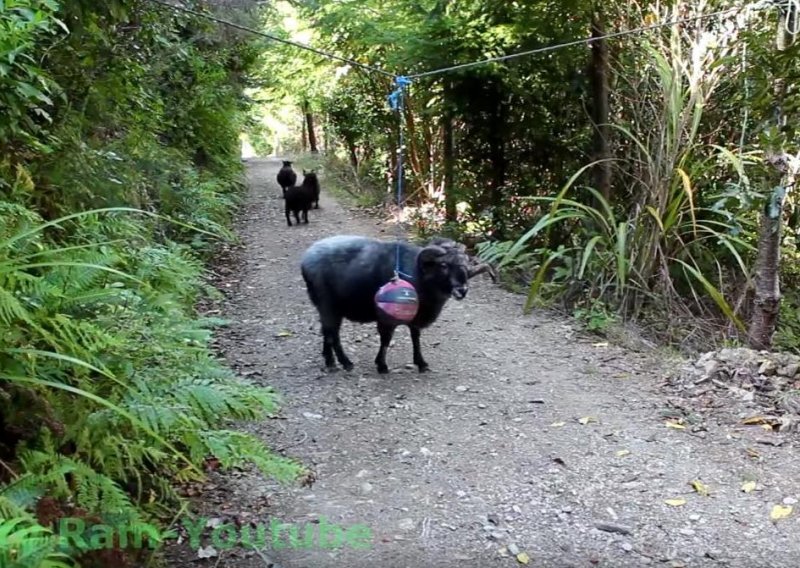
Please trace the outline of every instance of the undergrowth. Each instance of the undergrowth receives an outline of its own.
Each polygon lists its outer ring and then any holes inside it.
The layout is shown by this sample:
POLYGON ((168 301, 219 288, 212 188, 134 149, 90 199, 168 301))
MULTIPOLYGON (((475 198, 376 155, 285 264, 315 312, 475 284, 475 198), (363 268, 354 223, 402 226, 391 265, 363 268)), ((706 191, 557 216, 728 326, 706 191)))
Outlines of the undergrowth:
POLYGON ((16 0, 0 3, 0 50, 11 65, 0 65, 0 110, 8 119, 0 125, 0 469, 0 566, 5 568, 142 566, 151 562, 153 551, 114 539, 95 551, 58 539, 55 530, 63 518, 81 519, 88 525, 125 525, 157 545, 165 540, 170 523, 186 508, 180 485, 202 481, 210 469, 255 467, 265 476, 289 483, 303 473, 301 465, 272 453, 260 440, 236 428, 237 422, 269 418, 278 411, 279 397, 271 388, 253 385, 237 377, 211 350, 211 337, 225 321, 197 316, 197 303, 220 294, 206 283, 205 266, 221 244, 236 239, 229 227, 243 190, 238 138, 249 106, 243 90, 262 46, 252 40, 217 32, 207 21, 124 0, 94 1, 16 0))
MULTIPOLYGON (((209 457, 224 468, 255 464, 264 475, 288 482, 302 471, 297 464, 272 454, 258 439, 231 428, 233 421, 263 419, 277 411, 278 398, 272 390, 243 383, 215 357, 208 346, 214 329, 224 321, 196 318, 193 305, 204 292, 203 266, 189 246, 170 241, 159 244, 147 240, 154 222, 133 212, 91 212, 45 224, 34 212, 0 201, 0 324, 0 427, 4 433, 0 446, 0 509, 12 528, 45 526, 63 517, 80 517, 107 524, 155 525, 180 503, 172 484, 201 480, 209 457), (56 228, 71 235, 55 244, 48 237, 56 228)), ((67 550, 69 554, 81 559, 81 551, 67 550)))
POLYGON ((628 55, 636 62, 641 73, 634 79, 618 69, 618 76, 632 96, 621 102, 619 115, 611 126, 619 151, 610 161, 618 181, 613 200, 584 182, 600 160, 581 167, 555 194, 519 198, 541 211, 536 221, 516 239, 505 241, 486 240, 478 246, 480 257, 496 262, 499 268, 525 273, 528 279, 526 309, 539 305, 559 305, 569 310, 592 331, 600 332, 616 322, 636 321, 647 324, 660 340, 707 347, 720 337, 736 338, 745 330, 747 294, 755 248, 753 203, 759 202, 757 173, 763 164, 761 151, 716 142, 713 125, 705 115, 712 97, 724 81, 735 39, 728 30, 719 30, 716 36, 676 28, 640 39, 640 52, 628 55), (702 338, 688 342, 684 338, 702 327, 702 338))

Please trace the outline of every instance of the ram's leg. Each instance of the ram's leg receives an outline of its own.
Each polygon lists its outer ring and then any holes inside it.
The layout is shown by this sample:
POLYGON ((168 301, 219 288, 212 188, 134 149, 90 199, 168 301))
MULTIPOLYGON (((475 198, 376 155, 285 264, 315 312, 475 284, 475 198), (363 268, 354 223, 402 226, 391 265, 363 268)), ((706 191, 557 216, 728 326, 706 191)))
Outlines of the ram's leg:
POLYGON ((386 361, 386 353, 393 336, 395 330, 394 326, 389 325, 382 323, 378 323, 378 330, 380 337, 380 347, 377 355, 375 361, 379 373, 384 374, 388 373, 389 371, 386 361))
POLYGON ((429 370, 429 366, 422 356, 420 344, 420 336, 421 332, 420 328, 413 326, 409 326, 413 350, 413 362, 418 367, 420 374, 429 370))
POLYGON ((341 344, 340 335, 341 320, 340 320, 334 331, 334 339, 333 348, 339 362, 346 371, 351 371, 354 366, 353 364, 344 352, 341 344))
MULTIPOLYGON (((340 339, 340 330, 342 322, 342 316, 323 309, 320 314, 320 318, 322 325, 323 343, 323 354, 326 366, 330 369, 335 368, 334 355, 345 370, 352 370, 353 364, 346 355, 343 350, 340 339)), ((325 300, 323 298, 323 306, 325 300)))
POLYGON ((331 351, 335 353, 337 358, 345 371, 351 371, 353 368, 353 364, 344 352, 342 348, 342 342, 339 336, 339 331, 342 326, 342 317, 331 314, 322 317, 322 334, 325 339, 325 345, 323 353, 325 356, 325 364, 329 367, 334 367, 331 351))
POLYGON ((330 369, 336 368, 333 349, 334 340, 333 337, 333 333, 331 329, 323 325, 321 331, 323 338, 323 355, 326 367, 330 369))
POLYGON ((335 368, 335 364, 333 357, 334 352, 339 362, 346 371, 353 370, 353 364, 344 352, 341 343, 339 333, 341 328, 337 327, 327 327, 323 326, 323 335, 324 339, 323 354, 326 365, 329 369, 335 368))

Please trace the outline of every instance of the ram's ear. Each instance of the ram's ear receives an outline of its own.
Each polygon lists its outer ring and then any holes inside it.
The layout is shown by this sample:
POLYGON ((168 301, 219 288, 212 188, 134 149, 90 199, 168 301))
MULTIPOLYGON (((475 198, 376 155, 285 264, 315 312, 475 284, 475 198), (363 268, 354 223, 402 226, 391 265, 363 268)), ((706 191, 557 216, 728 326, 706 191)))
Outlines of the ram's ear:
POLYGON ((439 246, 435 245, 429 245, 423 248, 419 254, 419 264, 422 266, 429 266, 432 264, 440 262, 443 257, 447 254, 447 251, 439 246))

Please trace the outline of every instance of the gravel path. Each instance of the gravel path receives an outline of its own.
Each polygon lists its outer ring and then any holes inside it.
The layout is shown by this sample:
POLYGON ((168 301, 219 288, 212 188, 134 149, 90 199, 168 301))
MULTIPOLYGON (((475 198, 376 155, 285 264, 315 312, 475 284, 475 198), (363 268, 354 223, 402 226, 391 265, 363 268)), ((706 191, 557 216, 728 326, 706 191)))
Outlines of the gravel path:
POLYGON ((202 506, 207 516, 238 523, 279 521, 314 528, 327 521, 343 528, 364 524, 373 536, 368 548, 270 547, 260 555, 237 548, 200 561, 195 550, 173 546, 171 566, 391 568, 529 566, 540 568, 674 566, 794 567, 800 565, 797 512, 778 522, 769 519, 773 507, 800 498, 800 464, 789 438, 779 447, 759 443, 760 428, 707 422, 702 427, 678 429, 665 426, 671 399, 663 388, 666 367, 653 356, 604 345, 574 329, 570 322, 540 313, 521 315, 521 298, 495 287, 487 276, 476 277, 464 302, 449 302, 438 322, 422 334, 422 347, 432 371, 421 376, 412 368, 409 332, 399 329, 388 355, 391 375, 378 376, 372 363, 378 346, 375 328, 344 323, 342 340, 357 368, 350 373, 323 374, 318 323, 298 270, 299 256, 312 241, 333 234, 381 235, 381 224, 344 210, 323 187, 320 211, 311 211, 309 225, 286 227, 276 176, 279 160, 252 160, 248 165, 251 193, 238 229, 247 245, 231 279, 223 316, 233 322, 217 342, 231 365, 249 379, 276 387, 285 399, 284 418, 251 427, 270 443, 314 468, 318 479, 311 488, 281 488, 247 472, 216 478, 203 495, 202 506), (703 496, 689 484, 699 479, 711 492, 703 496), (757 489, 746 494, 741 486, 752 479, 757 489), (665 503, 674 499, 686 500, 682 505, 665 503))

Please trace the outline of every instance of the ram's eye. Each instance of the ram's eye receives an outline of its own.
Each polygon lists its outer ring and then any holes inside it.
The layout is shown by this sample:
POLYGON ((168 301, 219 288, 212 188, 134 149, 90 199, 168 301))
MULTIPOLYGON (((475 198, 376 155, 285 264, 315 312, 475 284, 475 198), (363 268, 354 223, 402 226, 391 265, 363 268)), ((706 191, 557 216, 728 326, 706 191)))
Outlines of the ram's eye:
POLYGON ((448 265, 447 262, 446 262, 443 261, 439 263, 440 267, 444 269, 447 269, 448 265))

